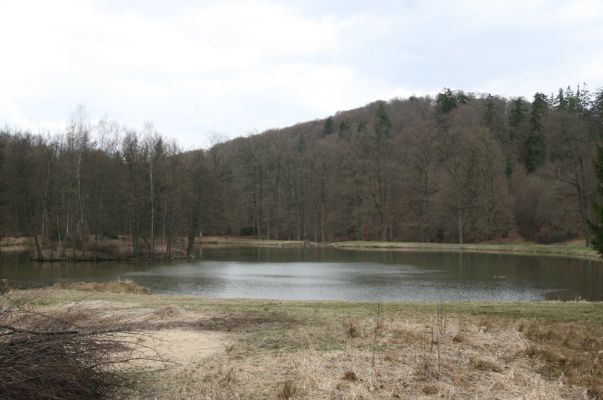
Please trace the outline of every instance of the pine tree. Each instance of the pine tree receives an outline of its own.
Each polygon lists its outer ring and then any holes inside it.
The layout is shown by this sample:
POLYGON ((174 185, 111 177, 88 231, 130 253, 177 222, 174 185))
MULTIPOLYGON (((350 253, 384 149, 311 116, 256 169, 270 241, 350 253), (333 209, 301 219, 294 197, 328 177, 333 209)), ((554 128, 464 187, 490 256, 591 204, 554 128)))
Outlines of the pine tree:
POLYGON ((562 111, 566 109, 567 107, 567 102, 563 89, 560 88, 556 97, 555 98, 555 109, 558 111, 562 111))
POLYGON ((350 125, 344 120, 342 120, 339 125, 338 133, 338 137, 344 139, 349 137, 350 127, 350 125))
POLYGON ((534 99, 532 103, 532 109, 530 115, 530 122, 532 131, 542 131, 542 116, 548 108, 548 102, 546 96, 542 93, 537 93, 534 95, 534 99))
POLYGON ((526 140, 525 145, 524 165, 528 174, 535 172, 537 168, 544 164, 545 156, 545 147, 546 147, 543 134, 538 133, 530 132, 526 140))
POLYGON ((535 93, 530 114, 530 130, 524 143, 523 154, 525 168, 528 174, 532 173, 545 162, 546 149, 545 138, 543 132, 542 116, 548 110, 548 103, 545 95, 541 93, 535 93))
POLYGON ((330 115, 326 120, 323 128, 322 137, 329 135, 334 132, 334 122, 332 117, 330 115))
POLYGON ((296 148, 298 153, 301 154, 304 152, 306 144, 305 141, 303 133, 301 134, 300 134, 298 139, 296 148))
POLYGON ((436 97, 436 109, 439 114, 446 114, 450 113, 453 109, 457 107, 461 104, 465 104, 469 101, 469 97, 462 91, 453 91, 449 88, 445 88, 443 92, 439 93, 436 97))
POLYGON ((456 108, 458 104, 457 105, 456 97, 453 92, 449 88, 445 88, 443 92, 439 93, 436 97, 436 110, 441 114, 448 114, 452 109, 456 108))
POLYGON ((595 94, 592 104, 592 115, 595 125, 594 129, 595 133, 599 135, 599 137, 603 137, 603 88, 601 88, 595 94))
POLYGON ((513 108, 510 113, 509 122, 511 127, 516 128, 524 121, 525 117, 525 101, 520 97, 513 100, 513 108))
POLYGON ((528 131, 527 118, 526 101, 520 97, 512 100, 512 107, 509 116, 509 140, 513 143, 521 149, 521 148, 527 137, 528 131))
POLYGON ((494 123, 494 119, 496 111, 496 105, 494 101, 494 97, 490 94, 488 94, 488 95, 485 102, 485 106, 486 110, 484 114, 484 118, 487 126, 492 127, 494 123))
MULTIPOLYGON (((593 205, 594 213, 594 221, 589 221, 589 227, 592 234, 592 247, 603 257, 603 204, 596 203, 593 205)), ((600 197, 603 197, 603 147, 599 146, 595 162, 595 173, 598 183, 596 190, 600 197)))
POLYGON ((375 112, 375 124, 374 128, 377 136, 380 140, 389 138, 391 134, 392 123, 390 118, 385 108, 385 102, 379 102, 378 106, 375 112))

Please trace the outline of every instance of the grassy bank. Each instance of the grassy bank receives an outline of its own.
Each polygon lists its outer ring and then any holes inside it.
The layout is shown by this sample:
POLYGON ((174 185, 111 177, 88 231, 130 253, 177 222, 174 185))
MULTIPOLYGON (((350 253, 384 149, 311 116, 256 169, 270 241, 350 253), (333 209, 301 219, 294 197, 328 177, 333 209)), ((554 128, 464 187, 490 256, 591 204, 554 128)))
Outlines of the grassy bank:
POLYGON ((486 398, 578 399, 603 397, 603 304, 583 302, 485 303, 451 303, 447 304, 314 302, 206 299, 187 297, 103 292, 104 288, 91 287, 86 291, 54 288, 11 292, 10 297, 45 312, 66 308, 84 310, 90 319, 111 317, 115 324, 130 323, 143 334, 141 342, 176 362, 138 366, 129 372, 135 375, 134 390, 125 396, 131 398, 252 399, 384 399, 486 398))
MULTIPOLYGON (((203 236, 199 242, 202 246, 224 246, 247 247, 302 247, 311 243, 309 242, 290 240, 257 239, 252 237, 236 236, 203 236)), ((312 243, 314 245, 318 244, 312 243)))
MULTIPOLYGON (((591 248, 574 244, 567 244, 547 245, 531 243, 507 243, 495 244, 491 243, 471 244, 439 243, 391 242, 367 241, 349 241, 330 243, 318 243, 306 241, 257 239, 250 237, 204 236, 197 243, 204 247, 331 247, 349 250, 396 251, 455 251, 493 253, 505 253, 523 255, 552 255, 573 257, 594 260, 601 260, 599 254, 591 248)), ((101 254, 100 259, 134 259, 128 254, 130 242, 125 236, 117 240, 113 239, 104 239, 99 242, 99 248, 103 250, 105 255, 101 254)), ((22 238, 6 238, 0 241, 0 252, 25 251, 34 251, 30 238, 20 237, 22 238)), ((184 258, 185 239, 181 238, 176 242, 177 246, 173 249, 175 258, 184 258)), ((80 255, 80 260, 95 260, 98 256, 89 251, 80 255)), ((164 251, 163 247, 158 245, 157 250, 159 254, 164 251)), ((48 259, 53 259, 53 255, 49 255, 48 259)), ((64 260, 70 260, 68 255, 64 260)), ((72 254, 68 250, 67 255, 72 254)))
POLYGON ((365 241, 348 241, 329 243, 321 243, 284 240, 271 240, 239 237, 209 236, 203 238, 200 243, 204 246, 232 246, 255 247, 289 247, 320 246, 351 250, 368 250, 377 251, 381 250, 396 251, 457 251, 491 253, 505 253, 523 255, 553 255, 573 257, 595 260, 601 260, 600 255, 590 247, 573 244, 562 244, 550 245, 530 243, 502 243, 498 244, 488 243, 471 244, 437 243, 393 242, 365 241))
POLYGON ((533 255, 554 255, 575 257, 596 260, 600 260, 601 258, 598 253, 591 248, 583 246, 571 245, 549 245, 528 243, 478 244, 431 243, 389 242, 355 241, 342 242, 332 243, 331 246, 342 249, 359 250, 372 250, 423 251, 458 251, 492 253, 503 253, 533 255))

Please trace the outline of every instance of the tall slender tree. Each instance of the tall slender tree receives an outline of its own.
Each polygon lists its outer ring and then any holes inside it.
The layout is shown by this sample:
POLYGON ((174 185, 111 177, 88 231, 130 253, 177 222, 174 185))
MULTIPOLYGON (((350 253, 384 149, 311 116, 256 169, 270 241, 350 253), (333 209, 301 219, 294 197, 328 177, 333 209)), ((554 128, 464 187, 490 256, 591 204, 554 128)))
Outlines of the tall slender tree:
MULTIPOLYGON (((594 213, 593 220, 589 221, 589 227, 592 235, 591 242, 594 249, 603 257, 603 205, 601 202, 593 203, 593 209, 594 213)), ((600 198, 603 198, 603 147, 598 146, 596 159, 595 160, 595 167, 594 171, 597 179, 596 191, 600 198)))

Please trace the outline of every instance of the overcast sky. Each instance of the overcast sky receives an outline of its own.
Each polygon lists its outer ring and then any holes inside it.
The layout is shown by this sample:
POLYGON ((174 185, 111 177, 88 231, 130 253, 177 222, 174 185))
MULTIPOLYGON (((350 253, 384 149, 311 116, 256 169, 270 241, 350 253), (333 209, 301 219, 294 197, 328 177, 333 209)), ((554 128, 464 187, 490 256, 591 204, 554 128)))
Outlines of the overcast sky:
POLYGON ((221 1, 100 0, 96 1, 46 0, 0 0, 0 125, 52 132, 62 129, 78 104, 84 104, 92 121, 104 115, 137 128, 151 120, 161 133, 177 139, 183 148, 207 146, 209 136, 215 133, 230 137, 322 117, 379 99, 436 93, 444 87, 512 96, 531 96, 536 90, 548 93, 561 86, 588 83, 591 91, 603 85, 603 1, 418 1, 221 1))

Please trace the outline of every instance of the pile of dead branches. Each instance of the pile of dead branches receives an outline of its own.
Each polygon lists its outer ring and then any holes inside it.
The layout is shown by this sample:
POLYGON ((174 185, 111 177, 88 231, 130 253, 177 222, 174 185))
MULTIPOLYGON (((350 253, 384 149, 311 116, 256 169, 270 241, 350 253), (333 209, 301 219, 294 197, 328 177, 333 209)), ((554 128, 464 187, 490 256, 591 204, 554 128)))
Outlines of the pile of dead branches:
POLYGON ((131 335, 136 334, 124 326, 114 325, 75 309, 70 309, 44 313, 37 311, 34 307, 12 300, 7 293, 0 296, 0 398, 5 399, 95 399, 112 397, 116 392, 126 387, 127 375, 123 366, 137 358, 132 345, 131 335))

